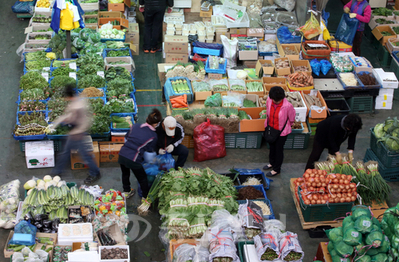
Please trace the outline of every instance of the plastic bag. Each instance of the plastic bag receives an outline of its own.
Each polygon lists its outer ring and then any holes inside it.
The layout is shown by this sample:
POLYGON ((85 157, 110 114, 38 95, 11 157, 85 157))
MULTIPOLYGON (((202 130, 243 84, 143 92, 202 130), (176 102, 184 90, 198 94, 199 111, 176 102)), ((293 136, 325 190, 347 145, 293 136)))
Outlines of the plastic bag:
POLYGON ((224 229, 229 228, 232 230, 234 239, 236 240, 242 237, 242 230, 241 223, 237 215, 231 215, 227 210, 224 209, 213 211, 211 223, 211 228, 215 228, 224 229))
POLYGON ((336 32, 335 34, 335 38, 349 45, 352 45, 358 26, 359 21, 355 18, 351 18, 350 19, 349 14, 344 13, 342 16, 336 32))
POLYGON ((279 240, 278 242, 279 237, 280 236, 275 233, 271 232, 266 232, 254 237, 254 241, 255 247, 259 260, 264 261, 273 261, 279 257, 280 253, 279 244, 279 240), (268 257, 265 256, 265 252, 269 249, 271 250, 269 251, 268 252, 268 257), (275 253, 274 257, 273 253, 275 253))
POLYGON ((343 241, 348 245, 355 246, 361 243, 362 241, 362 234, 352 227, 351 228, 347 228, 345 232, 344 230, 343 241))
POLYGON ((220 126, 215 125, 211 125, 210 121, 208 118, 207 121, 195 127, 194 132, 194 161, 199 162, 211 159, 221 158, 226 156, 225 140, 224 135, 224 128, 220 126))
POLYGON ((25 2, 16 1, 14 5, 12 7, 12 11, 15 13, 28 13, 33 14, 34 6, 35 1, 31 1, 25 2))
POLYGON ((333 242, 335 243, 341 240, 343 235, 342 228, 340 227, 336 228, 334 228, 330 230, 326 230, 327 237, 333 242))
POLYGON ((215 94, 210 96, 206 99, 204 103, 205 107, 221 107, 222 105, 222 98, 220 93, 215 93, 215 94))
POLYGON ((237 50, 238 40, 239 39, 235 38, 232 40, 228 39, 226 36, 222 35, 220 36, 223 46, 223 56, 227 61, 227 69, 238 66, 237 65, 237 50))
POLYGON ((371 245, 375 248, 379 248, 384 240, 384 236, 383 234, 380 230, 376 230, 368 234, 365 240, 365 242, 367 245, 371 245))
POLYGON ((235 262, 239 262, 240 260, 238 256, 237 257, 237 252, 232 233, 230 228, 228 228, 221 230, 217 227, 213 227, 215 228, 211 228, 210 233, 211 236, 209 242, 209 250, 210 252, 209 261, 213 261, 214 258, 223 257, 230 257, 235 262))
POLYGON ((351 211, 352 213, 352 217, 354 221, 361 216, 365 216, 369 218, 371 218, 371 213, 369 207, 362 205, 358 205, 353 207, 352 207, 351 211))
POLYGON ((311 17, 309 19, 305 24, 300 30, 303 34, 306 39, 310 39, 317 36, 322 33, 322 31, 319 23, 313 13, 311 13, 311 17))
POLYGON ((230 93, 229 95, 225 96, 222 97, 223 105, 223 107, 241 107, 243 106, 243 102, 245 98, 245 96, 244 94, 234 93, 230 93))
POLYGON ((160 170, 167 171, 170 169, 175 167, 175 161, 173 157, 170 153, 166 153, 162 155, 158 155, 156 158, 156 164, 158 165, 159 169, 160 170))
POLYGON ((284 259, 289 253, 293 252, 301 255, 299 259, 297 260, 290 260, 293 261, 302 261, 304 256, 304 253, 299 243, 297 234, 288 231, 282 234, 281 235, 279 240, 280 252, 280 259, 284 260, 284 259))
POLYGON ((89 35, 92 31, 92 29, 86 28, 82 29, 79 33, 79 37, 84 41, 88 41, 89 37, 89 35))
POLYGON ((316 59, 314 59, 310 61, 311 68, 313 73, 314 73, 318 76, 319 76, 321 68, 321 63, 316 59))
POLYGON ((330 62, 326 60, 325 61, 324 59, 320 61, 321 67, 321 71, 325 76, 328 73, 332 66, 330 62))
POLYGON ((295 7, 295 2, 297 1, 293 0, 274 0, 274 3, 278 5, 283 8, 284 8, 288 11, 291 12, 293 11, 295 7))
POLYGON ((173 262, 185 262, 192 259, 193 256, 195 251, 194 250, 194 246, 189 244, 183 244, 179 246, 178 246, 176 250, 174 251, 173 256, 173 262))
POLYGON ((282 43, 301 43, 301 36, 297 36, 292 34, 289 30, 287 26, 281 26, 283 27, 279 27, 277 31, 277 36, 281 44, 282 43))
POLYGON ((286 225, 285 227, 284 223, 279 220, 275 219, 272 219, 264 221, 264 226, 265 232, 268 232, 273 230, 277 230, 279 231, 279 235, 286 230, 286 225))
POLYGON ((263 229, 264 225, 263 224, 263 216, 262 209, 257 205, 251 201, 246 200, 248 201, 244 204, 239 204, 238 215, 242 226, 245 230, 245 234, 248 239, 252 239, 256 233, 257 232, 261 233, 263 229), (251 229, 256 229, 255 231, 253 230, 248 230, 251 229))

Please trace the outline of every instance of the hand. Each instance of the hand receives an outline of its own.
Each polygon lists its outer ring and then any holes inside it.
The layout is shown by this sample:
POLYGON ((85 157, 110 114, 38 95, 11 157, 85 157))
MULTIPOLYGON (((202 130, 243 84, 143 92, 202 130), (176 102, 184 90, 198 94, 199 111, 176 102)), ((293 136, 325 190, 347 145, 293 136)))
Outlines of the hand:
POLYGON ((167 13, 171 13, 173 8, 172 7, 168 7, 167 12, 167 13))
POLYGON ((355 13, 350 13, 349 16, 351 18, 356 18, 357 14, 355 13))
POLYGON ((165 150, 161 148, 160 150, 159 148, 159 155, 163 155, 167 152, 165 150))
POLYGON ((345 13, 349 14, 350 12, 350 8, 346 7, 345 6, 344 11, 345 13))
POLYGON ((144 6, 140 6, 139 9, 139 10, 142 14, 144 11, 144 6))
POLYGON ((169 153, 173 152, 174 148, 174 147, 172 144, 166 147, 166 151, 169 153))
POLYGON ((337 163, 341 165, 342 163, 342 155, 340 153, 336 153, 336 159, 337 163))
POLYGON ((353 152, 348 152, 348 159, 351 164, 354 159, 353 156, 353 152))

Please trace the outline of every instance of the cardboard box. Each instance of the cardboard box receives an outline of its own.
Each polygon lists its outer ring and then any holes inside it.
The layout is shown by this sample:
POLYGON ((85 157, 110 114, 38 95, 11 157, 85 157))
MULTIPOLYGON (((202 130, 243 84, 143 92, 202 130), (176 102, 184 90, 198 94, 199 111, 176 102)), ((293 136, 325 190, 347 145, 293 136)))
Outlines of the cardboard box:
POLYGON ((107 24, 109 22, 115 21, 115 20, 119 22, 119 25, 113 25, 113 28, 120 30, 128 28, 129 24, 128 20, 123 18, 119 18, 115 17, 116 18, 110 17, 112 18, 99 18, 99 26, 102 25, 107 24))
POLYGON ((137 44, 130 43, 130 48, 132 55, 139 55, 139 45, 137 44))
POLYGON ((188 62, 188 54, 180 54, 170 53, 166 53, 165 56, 165 63, 175 63, 179 62, 186 63, 188 62))
POLYGON ((194 148, 194 141, 193 136, 189 135, 185 135, 182 142, 180 143, 183 145, 187 147, 188 148, 194 148))
POLYGON ((265 125, 264 127, 265 119, 260 119, 260 112, 265 109, 262 107, 254 107, 252 108, 238 108, 238 111, 244 111, 249 115, 250 115, 252 119, 244 119, 240 121, 239 130, 239 132, 260 132, 265 130, 265 125))
POLYGON ((258 50, 245 50, 243 51, 239 51, 239 60, 258 60, 258 50))
POLYGON ((392 54, 393 51, 399 51, 399 45, 394 45, 394 43, 398 43, 399 41, 399 39, 397 38, 391 38, 387 40, 386 46, 387 50, 392 54))
POLYGON ((126 7, 128 8, 132 5, 131 4, 130 0, 124 0, 124 2, 123 3, 111 4, 113 3, 108 3, 108 11, 117 11, 124 12, 126 7))
POLYGON ((316 119, 324 119, 328 116, 327 115, 328 106, 327 106, 325 101, 319 90, 305 90, 300 92, 307 108, 307 116, 308 114, 309 116, 309 118, 316 119), (317 92, 316 95, 320 100, 321 104, 326 108, 322 110, 310 110, 310 106, 306 101, 304 94, 305 94, 309 95, 315 93, 313 92, 317 92), (309 111, 310 111, 310 115, 309 115, 309 111))
MULTIPOLYGON (((193 90, 194 94, 194 100, 197 101, 205 101, 208 97, 212 95, 212 91, 206 91, 198 92, 194 92, 194 88, 193 90)), ((193 82, 203 82, 200 80, 193 80, 192 82, 191 80, 191 84, 193 87, 193 82)))
POLYGON ((222 44, 220 36, 223 35, 227 37, 229 39, 230 39, 230 35, 232 35, 228 32, 216 32, 216 37, 215 39, 216 43, 222 44))
POLYGON ((259 77, 263 77, 263 75, 272 75, 274 72, 274 66, 272 61, 270 60, 258 60, 255 67, 256 72, 259 77), (265 64, 269 64, 272 66, 270 67, 266 67, 262 66, 265 64))
POLYGON ((376 26, 372 31, 372 33, 376 38, 376 39, 380 41, 383 46, 387 43, 388 39, 392 38, 396 38, 397 36, 396 34, 390 26, 386 25, 376 26), (384 31, 386 31, 390 33, 392 34, 389 36, 384 36, 380 33, 384 31))
POLYGON ((286 57, 290 59, 291 60, 299 60, 299 51, 296 45, 292 44, 283 44, 279 47, 281 48, 278 48, 280 56, 282 57, 286 57), (295 55, 291 55, 287 54, 285 50, 289 50, 288 49, 296 53, 295 55))
POLYGON ((248 28, 247 31, 247 36, 250 37, 258 37, 263 38, 264 36, 264 29, 262 28, 248 28))
POLYGON ((321 261, 324 262, 332 262, 332 258, 327 248, 328 242, 321 242, 319 245, 316 256, 316 259, 321 261))
MULTIPOLYGON (((119 226, 116 224, 112 224, 112 225, 103 229, 102 230, 107 233, 116 241, 116 245, 126 245, 126 243, 123 235, 121 231, 119 226)), ((98 245, 101 246, 102 246, 102 244, 99 237, 98 236, 98 232, 97 230, 96 234, 98 241, 98 245)))
POLYGON ((99 144, 100 158, 100 162, 117 162, 119 157, 119 152, 121 148, 124 144, 123 143, 105 142, 100 142, 99 144))
POLYGON ((223 74, 209 73, 208 74, 208 78, 210 79, 214 79, 219 80, 223 78, 223 74))
POLYGON ((139 32, 132 32, 128 31, 130 32, 126 32, 125 36, 126 36, 125 42, 130 42, 130 43, 139 45, 140 41, 140 37, 139 32))
POLYGON ((101 18, 126 18, 123 12, 117 11, 101 11, 99 12, 98 13, 98 17, 101 18))
POLYGON ((184 36, 170 35, 165 35, 164 38, 164 42, 175 42, 179 43, 184 42, 188 43, 188 36, 184 36))
MULTIPOLYGON (((88 169, 88 165, 82 160, 78 152, 79 151, 72 151, 71 149, 70 159, 71 157, 71 169, 73 170, 88 169)), ((94 141, 93 144, 93 151, 91 152, 90 153, 94 159, 98 167, 100 164, 100 158, 98 142, 94 141)))
POLYGON ((126 142, 125 141, 125 136, 111 136, 111 142, 122 143, 126 142))
POLYGON ((166 76, 165 78, 166 72, 166 68, 170 68, 174 66, 176 64, 174 63, 159 63, 158 66, 158 76, 161 83, 161 86, 163 86, 166 80, 166 76))
MULTIPOLYGON (((55 245, 47 245, 46 243, 46 248, 53 247, 57 244, 57 234, 55 233, 43 233, 37 232, 36 234, 36 238, 41 237, 46 237, 50 238, 53 243, 55 245)), ((13 255, 14 251, 8 250, 7 249, 7 245, 11 239, 15 231, 11 230, 8 236, 6 243, 4 247, 4 256, 5 258, 9 258, 13 255)), ((32 251, 36 251, 41 249, 44 244, 40 243, 39 244, 37 240, 36 242, 36 246, 34 250, 32 251)), ((53 252, 53 250, 52 249, 49 253, 50 260, 48 261, 51 261, 53 252)))
POLYGON ((290 91, 287 85, 286 78, 280 77, 264 77, 263 76, 262 81, 264 85, 265 93, 268 93, 272 87, 276 86, 280 86, 281 87, 287 92, 289 92, 290 91))
POLYGON ((295 69, 296 66, 306 66, 308 68, 307 72, 312 72, 311 66, 310 65, 309 60, 291 60, 291 68, 293 73, 296 72, 295 69))
POLYGON ((188 54, 188 43, 186 42, 164 42, 164 52, 167 53, 173 53, 184 54, 188 54))
POLYGON ((208 11, 204 11, 200 10, 200 17, 205 18, 210 18, 212 15, 213 11, 213 7, 211 6, 210 6, 208 11))
POLYGON ((54 141, 36 141, 34 142, 25 142, 25 153, 27 168, 40 168, 53 167, 55 166, 54 149, 54 141))
MULTIPOLYGON (((276 67, 276 74, 280 76, 288 75, 291 74, 291 68, 289 67, 285 68, 283 68, 277 69, 276 67)), ((280 58, 275 58, 274 64, 276 64, 277 61, 285 60, 289 61, 289 59, 284 57, 280 58)))
POLYGON ((286 92, 290 92, 290 90, 287 85, 288 84, 263 84, 265 92, 265 94, 268 94, 269 93, 271 88, 275 86, 279 86, 286 92))
POLYGON ((265 94, 265 90, 261 91, 253 92, 249 92, 247 87, 247 83, 252 82, 258 82, 262 84, 262 88, 263 86, 262 80, 245 80, 246 87, 247 89, 247 93, 250 94, 254 94, 259 96, 263 96, 265 94))
POLYGON ((247 28, 230 28, 230 34, 246 35, 247 35, 247 28))

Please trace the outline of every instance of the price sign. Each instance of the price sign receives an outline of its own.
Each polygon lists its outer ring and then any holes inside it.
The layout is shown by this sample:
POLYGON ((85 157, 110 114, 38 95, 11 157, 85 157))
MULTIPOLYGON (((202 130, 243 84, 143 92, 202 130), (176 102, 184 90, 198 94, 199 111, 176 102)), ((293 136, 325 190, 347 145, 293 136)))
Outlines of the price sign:
POLYGON ((69 63, 69 67, 74 70, 78 69, 77 68, 76 62, 71 62, 73 63, 69 63))
POLYGON ((50 71, 50 67, 45 67, 44 66, 43 71, 50 71))
POLYGON ((75 79, 76 81, 76 73, 74 72, 70 72, 69 75, 69 77, 71 77, 75 79))
POLYGON ((104 78, 104 71, 97 71, 97 75, 98 75, 104 78))
POLYGON ((314 89, 310 91, 310 95, 313 96, 317 96, 317 90, 314 90, 314 89))
POLYGON ((44 72, 41 74, 46 80, 47 82, 49 79, 49 73, 48 72, 44 72))

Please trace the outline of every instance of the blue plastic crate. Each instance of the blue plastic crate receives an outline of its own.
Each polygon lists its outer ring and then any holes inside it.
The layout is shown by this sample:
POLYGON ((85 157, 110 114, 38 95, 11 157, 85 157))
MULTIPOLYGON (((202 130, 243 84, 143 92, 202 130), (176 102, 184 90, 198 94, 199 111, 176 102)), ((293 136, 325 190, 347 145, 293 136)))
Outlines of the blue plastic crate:
POLYGON ((109 137, 110 135, 110 130, 109 132, 105 132, 100 134, 91 134, 89 135, 93 138, 102 138, 109 137))
POLYGON ((19 115, 30 114, 34 112, 41 112, 45 114, 45 118, 47 118, 48 114, 47 116, 47 111, 45 110, 41 110, 39 111, 17 111, 16 124, 19 125, 20 125, 19 119, 19 115))
POLYGON ((206 62, 205 69, 206 73, 224 74, 226 73, 227 65, 227 60, 226 58, 224 64, 220 64, 219 62, 218 66, 219 64, 219 68, 217 69, 211 69, 209 66, 209 56, 206 62))
POLYGON ((270 184, 273 180, 270 179, 266 177, 263 171, 259 169, 251 169, 239 168, 235 168, 235 170, 239 172, 239 176, 238 176, 240 183, 240 184, 244 183, 247 178, 246 177, 244 181, 243 178, 246 176, 252 176, 260 180, 261 180, 265 190, 267 190, 270 188, 270 184))
POLYGON ((164 88, 165 97, 170 103, 169 97, 172 96, 177 96, 182 95, 185 93, 180 93, 178 94, 174 92, 171 81, 176 81, 174 80, 182 79, 186 80, 189 87, 190 93, 186 93, 187 97, 187 102, 192 104, 194 96, 193 94, 190 80, 186 77, 174 77, 172 78, 168 78, 165 83, 164 88))
POLYGON ((342 85, 345 90, 350 89, 363 89, 364 87, 364 86, 358 78, 355 73, 351 72, 347 72, 349 73, 353 73, 354 74, 356 79, 358 83, 358 86, 347 86, 342 80, 340 76, 340 75, 344 73, 344 72, 341 73, 339 72, 336 74, 338 79, 342 85))
MULTIPOLYGON (((264 199, 267 199, 266 192, 263 186, 264 185, 254 185, 250 187, 253 187, 259 191, 261 191, 264 197, 264 199)), ((235 187, 237 191, 242 188, 246 187, 248 186, 235 186, 235 187)), ((251 200, 259 200, 257 199, 248 199, 251 200)), ((239 201, 238 199, 237 201, 239 201)))
POLYGON ((75 60, 76 63, 77 59, 75 58, 68 58, 66 59, 57 59, 52 62, 52 64, 51 68, 54 69, 58 68, 59 67, 54 67, 54 61, 66 61, 75 60))
MULTIPOLYGON (((41 102, 45 104, 45 109, 41 110, 33 110, 36 111, 43 111, 47 110, 47 100, 32 100, 30 101, 34 102, 38 101, 41 102)), ((23 111, 19 111, 20 110, 19 107, 22 102, 31 102, 27 100, 23 101, 20 101, 19 98, 17 102, 16 102, 18 106, 17 111, 18 109, 18 112, 25 112, 23 111)))
POLYGON ((260 52, 259 50, 258 55, 261 56, 273 56, 274 54, 278 54, 277 50, 276 52, 260 52))
MULTIPOLYGON (((50 88, 54 88, 51 86, 51 83, 54 78, 55 77, 51 77, 49 78, 50 88)), ((76 88, 78 85, 78 81, 76 78, 75 83, 76 88)))
POLYGON ((68 139, 66 138, 70 135, 54 135, 48 134, 47 137, 48 139, 53 140, 59 140, 68 139))
POLYGON ((208 43, 198 42, 194 42, 192 43, 193 47, 193 53, 196 53, 200 55, 207 55, 222 56, 223 52, 223 45, 215 43, 208 43))
POLYGON ((46 138, 46 135, 45 134, 41 135, 25 136, 16 136, 13 134, 14 139, 18 141, 23 140, 21 141, 36 140, 42 140, 46 138))
MULTIPOLYGON (((24 63, 24 74, 25 74, 30 71, 39 71, 42 69, 28 70, 26 68, 26 63, 24 63)), ((53 63, 51 60, 50 65, 49 67, 48 65, 49 71, 48 69, 49 74, 52 66, 52 64, 53 63)), ((32 61, 34 61, 33 59, 32 61)))
MULTIPOLYGON (((132 54, 130 48, 126 47, 127 48, 114 49, 110 49, 108 48, 104 49, 103 54, 103 58, 108 57, 107 55, 109 51, 119 51, 128 50, 129 52, 129 56, 132 57, 132 54)), ((120 57, 124 57, 126 56, 122 56, 120 57)))
POLYGON ((124 42, 126 38, 126 36, 125 34, 123 39, 105 39, 101 38, 101 42, 112 41, 123 41, 124 42))
MULTIPOLYGON (((102 90, 103 92, 103 96, 99 97, 89 97, 94 99, 97 98, 104 98, 106 97, 106 93, 105 88, 96 88, 102 90)), ((77 94, 80 95, 83 91, 85 89, 77 89, 77 94)))
MULTIPOLYGON (((19 92, 18 98, 16 102, 17 103, 24 101, 33 101, 31 100, 22 100, 20 96, 20 94, 25 90, 20 89, 19 92)), ((43 101, 48 101, 49 97, 45 98, 47 99, 40 99, 43 101)))
MULTIPOLYGON (((252 200, 255 201, 260 201, 265 203, 269 206, 270 212, 272 214, 268 215, 263 215, 263 218, 267 220, 274 219, 275 219, 275 217, 273 209, 271 203, 271 201, 267 199, 260 199, 258 200, 252 200)), ((245 204, 247 200, 238 200, 239 205, 244 204, 245 204)))
POLYGON ((398 55, 399 51, 393 51, 392 54, 393 57, 398 63, 399 61, 398 55))
POLYGON ((111 132, 126 132, 130 130, 130 128, 113 128, 112 116, 116 116, 123 117, 130 116, 132 118, 132 122, 134 125, 134 118, 136 113, 113 113, 109 116, 111 116, 111 121, 110 128, 111 132))
POLYGON ((376 85, 364 85, 361 81, 359 77, 360 84, 361 82, 362 84, 364 89, 377 88, 382 88, 382 84, 378 81, 378 78, 371 72, 367 72, 364 71, 356 73, 357 76, 365 74, 369 74, 373 77, 374 77, 377 83, 376 85))

